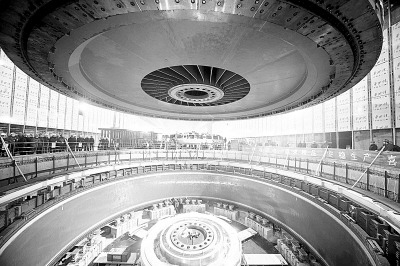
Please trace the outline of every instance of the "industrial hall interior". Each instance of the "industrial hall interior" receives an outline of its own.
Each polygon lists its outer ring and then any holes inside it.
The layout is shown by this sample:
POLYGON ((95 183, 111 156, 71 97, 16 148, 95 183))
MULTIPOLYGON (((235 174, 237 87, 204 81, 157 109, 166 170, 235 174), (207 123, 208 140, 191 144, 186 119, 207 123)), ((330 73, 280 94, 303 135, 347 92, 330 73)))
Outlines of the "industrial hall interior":
POLYGON ((0 266, 364 266, 400 266, 400 0, 0 0, 0 266))

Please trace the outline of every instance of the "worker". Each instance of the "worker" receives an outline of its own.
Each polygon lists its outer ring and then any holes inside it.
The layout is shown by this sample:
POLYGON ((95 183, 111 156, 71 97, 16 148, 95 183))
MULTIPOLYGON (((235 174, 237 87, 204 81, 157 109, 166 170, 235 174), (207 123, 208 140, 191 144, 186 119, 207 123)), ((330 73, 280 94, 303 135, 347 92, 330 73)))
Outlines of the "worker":
POLYGON ((371 143, 369 147, 370 152, 371 151, 375 151, 378 150, 378 147, 374 141, 371 141, 371 143))

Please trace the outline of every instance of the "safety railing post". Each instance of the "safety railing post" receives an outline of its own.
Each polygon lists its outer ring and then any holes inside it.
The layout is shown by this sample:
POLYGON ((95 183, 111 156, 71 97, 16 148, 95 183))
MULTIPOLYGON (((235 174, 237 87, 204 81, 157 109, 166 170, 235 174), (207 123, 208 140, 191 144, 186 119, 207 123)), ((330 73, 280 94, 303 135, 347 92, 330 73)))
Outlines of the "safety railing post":
POLYGON ((397 192, 397 203, 400 203, 400 173, 398 176, 397 183, 398 187, 397 192))
POLYGON ((87 153, 85 153, 85 169, 87 166, 87 153))
POLYGON ((16 160, 14 160, 12 161, 13 169, 13 177, 15 183, 16 181, 16 160))
POLYGON ((347 185, 348 183, 348 165, 346 162, 345 167, 345 181, 347 185))
POLYGON ((98 153, 96 152, 95 161, 97 167, 98 161, 98 153))
POLYGON ((337 163, 333 162, 333 180, 336 180, 336 164, 337 163))
POLYGON ((297 171, 297 160, 295 156, 294 161, 294 170, 297 171))
POLYGON ((52 158, 53 172, 54 174, 55 172, 55 157, 53 154, 52 158))
POLYGON ((39 176, 38 175, 38 157, 36 157, 35 160, 35 177, 39 176))
POLYGON ((279 167, 278 166, 278 160, 276 155, 275 158, 276 159, 275 162, 275 168, 279 167))
POLYGON ((323 167, 323 161, 321 161, 320 167, 319 176, 322 177, 323 167))
POLYGON ((117 151, 115 149, 115 155, 114 162, 116 165, 117 161, 117 151))
POLYGON ((388 174, 386 170, 385 169, 384 178, 384 197, 388 198, 388 193, 387 189, 388 183, 388 174))
POLYGON ((369 191, 370 177, 370 173, 369 168, 367 168, 366 177, 366 190, 369 191))
POLYGON ((308 175, 309 171, 309 160, 307 157, 306 164, 306 172, 308 175))

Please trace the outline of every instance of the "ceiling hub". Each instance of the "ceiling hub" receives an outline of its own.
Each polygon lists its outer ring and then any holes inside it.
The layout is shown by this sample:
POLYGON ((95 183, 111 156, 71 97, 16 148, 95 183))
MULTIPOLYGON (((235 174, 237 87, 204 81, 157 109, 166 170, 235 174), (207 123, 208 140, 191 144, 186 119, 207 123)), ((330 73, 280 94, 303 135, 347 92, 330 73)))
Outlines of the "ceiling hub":
POLYGON ((244 77, 231 71, 224 69, 215 67, 198 65, 183 65, 164 68, 151 72, 143 78, 141 84, 143 91, 152 97, 165 102, 178 105, 199 106, 199 107, 206 106, 222 105, 231 103, 239 100, 245 97, 250 92, 250 84, 244 77))
POLYGON ((168 91, 168 95, 176 100, 188 103, 208 103, 215 102, 219 100, 224 96, 224 92, 220 89, 209 85, 201 84, 185 84, 183 85, 179 85, 174 87, 168 91))

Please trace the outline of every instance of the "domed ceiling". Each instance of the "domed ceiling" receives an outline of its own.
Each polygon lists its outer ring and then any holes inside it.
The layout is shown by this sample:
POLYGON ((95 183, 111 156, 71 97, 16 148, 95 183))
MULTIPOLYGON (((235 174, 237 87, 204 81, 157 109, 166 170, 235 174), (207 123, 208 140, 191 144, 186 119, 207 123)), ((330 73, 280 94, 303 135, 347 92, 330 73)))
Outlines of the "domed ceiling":
POLYGON ((378 1, 362 0, 192 0, 93 0, 66 1, 56 0, 22 0, 0 1, 0 45, 19 68, 40 82, 72 97, 117 110, 148 116, 192 120, 212 120, 235 119, 263 116, 305 107, 331 98, 352 87, 370 71, 379 56, 382 44, 382 32, 380 6, 378 1))

